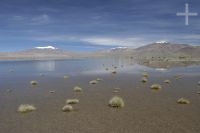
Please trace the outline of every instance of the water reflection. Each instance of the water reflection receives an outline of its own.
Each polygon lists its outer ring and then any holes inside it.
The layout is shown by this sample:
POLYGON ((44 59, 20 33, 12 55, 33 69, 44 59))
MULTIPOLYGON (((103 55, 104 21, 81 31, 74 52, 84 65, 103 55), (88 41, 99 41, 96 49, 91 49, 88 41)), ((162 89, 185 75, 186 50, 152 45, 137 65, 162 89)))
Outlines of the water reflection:
POLYGON ((10 76, 12 74, 8 71, 13 68, 15 75, 20 75, 27 76, 38 75, 38 73, 44 73, 53 76, 67 75, 72 76, 70 75, 91 74, 110 74, 114 70, 118 72, 116 73, 122 74, 120 73, 129 74, 140 74, 145 71, 149 71, 147 72, 162 74, 160 73, 171 74, 178 73, 185 74, 183 73, 190 74, 196 74, 194 75, 200 74, 200 65, 196 65, 190 64, 190 66, 178 66, 176 62, 172 64, 171 62, 161 64, 162 62, 157 65, 156 63, 151 66, 156 66, 154 67, 153 67, 146 65, 139 64, 132 59, 128 58, 124 58, 114 57, 115 58, 111 58, 89 59, 80 59, 74 60, 76 59, 66 60, 59 60, 53 61, 55 60, 43 61, 14 61, 0 62, 0 78, 6 76, 6 75, 10 76), (174 67, 165 67, 164 64, 170 64, 171 66, 174 65, 174 67))
POLYGON ((39 71, 55 71, 55 61, 38 61, 40 62, 36 62, 36 69, 39 71))

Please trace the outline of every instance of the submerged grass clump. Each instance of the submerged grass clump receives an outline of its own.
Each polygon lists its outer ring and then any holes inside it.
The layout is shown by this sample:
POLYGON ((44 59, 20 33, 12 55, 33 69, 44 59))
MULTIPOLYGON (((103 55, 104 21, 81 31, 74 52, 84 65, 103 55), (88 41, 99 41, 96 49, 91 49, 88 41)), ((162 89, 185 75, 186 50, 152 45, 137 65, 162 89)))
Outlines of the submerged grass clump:
POLYGON ((180 104, 189 104, 190 102, 190 101, 184 98, 179 98, 181 99, 178 99, 177 103, 180 104))
POLYGON ((119 91, 118 90, 114 90, 113 93, 118 93, 119 91))
POLYGON ((150 76, 149 75, 147 72, 145 72, 142 74, 144 78, 145 76, 146 78, 150 76))
POLYGON ((198 83, 199 87, 200 85, 200 80, 198 83))
POLYGON ((182 78, 182 75, 178 74, 180 75, 175 75, 175 79, 177 80, 182 78))
POLYGON ((109 101, 109 106, 112 107, 116 108, 120 108, 124 107, 125 104, 123 99, 122 98, 118 96, 116 96, 112 97, 109 101))
POLYGON ((96 80, 92 80, 88 83, 93 84, 97 84, 99 82, 96 80))
POLYGON ((172 82, 169 80, 164 80, 164 83, 169 84, 172 82))
POLYGON ((150 88, 154 90, 161 90, 162 88, 163 87, 159 84, 153 84, 153 86, 152 84, 150 88))
POLYGON ((146 77, 142 77, 141 82, 146 83, 148 80, 146 77))
POLYGON ((79 100, 77 99, 67 99, 66 102, 68 104, 75 104, 79 103, 79 100))
POLYGON ((10 69, 9 72, 13 73, 14 71, 15 73, 14 69, 10 69))
POLYGON ((65 75, 64 78, 64 79, 68 79, 69 77, 65 75))
POLYGON ((42 73, 38 74, 42 77, 45 75, 42 73))
POLYGON ((121 90, 121 88, 113 88, 116 90, 121 90))
POLYGON ((64 107, 63 105, 62 111, 65 112, 69 112, 73 111, 73 107, 70 105, 65 105, 64 107))
POLYGON ((72 89, 76 92, 81 92, 82 90, 82 88, 78 86, 76 86, 72 89))
POLYGON ((116 74, 118 72, 114 70, 113 69, 112 74, 116 74))
POLYGON ((103 81, 103 79, 99 78, 97 78, 96 81, 103 81))
POLYGON ((55 93, 55 91, 54 90, 50 90, 49 93, 55 93))
POLYGON ((33 85, 37 85, 38 83, 38 82, 34 80, 29 82, 31 83, 29 84, 33 85))
POLYGON ((26 113, 31 112, 36 110, 36 107, 34 105, 26 104, 21 104, 18 108, 18 112, 22 113, 26 113))

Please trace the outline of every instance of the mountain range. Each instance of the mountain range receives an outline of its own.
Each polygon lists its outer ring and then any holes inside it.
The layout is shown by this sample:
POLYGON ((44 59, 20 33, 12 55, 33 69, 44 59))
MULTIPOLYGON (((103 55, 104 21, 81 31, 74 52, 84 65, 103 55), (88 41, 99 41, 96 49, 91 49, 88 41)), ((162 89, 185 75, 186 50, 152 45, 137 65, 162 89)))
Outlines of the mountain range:
POLYGON ((161 41, 163 42, 158 42, 136 48, 122 47, 116 47, 111 49, 100 51, 83 53, 73 52, 68 51, 56 48, 52 46, 39 47, 35 47, 35 48, 22 51, 18 52, 1 52, 0 55, 0 60, 6 60, 25 59, 31 59, 35 60, 40 59, 63 59, 76 58, 93 57, 114 56, 121 56, 128 57, 140 60, 179 60, 192 59, 199 60, 200 58, 200 46, 195 46, 187 44, 178 44, 166 42, 161 41))

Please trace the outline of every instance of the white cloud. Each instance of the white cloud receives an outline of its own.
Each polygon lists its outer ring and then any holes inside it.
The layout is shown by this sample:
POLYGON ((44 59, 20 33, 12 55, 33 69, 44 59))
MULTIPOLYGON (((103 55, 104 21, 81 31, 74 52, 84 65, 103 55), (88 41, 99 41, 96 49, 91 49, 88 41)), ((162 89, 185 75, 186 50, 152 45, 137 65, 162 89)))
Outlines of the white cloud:
POLYGON ((41 36, 33 37, 32 39, 40 41, 69 41, 78 40, 77 37, 68 36, 64 35, 57 35, 53 36, 41 36))
POLYGON ((22 16, 20 15, 12 16, 11 20, 15 22, 16 23, 20 24, 33 25, 37 25, 46 24, 50 22, 51 21, 50 17, 46 14, 40 14, 42 15, 34 16, 22 16))
POLYGON ((55 8, 45 7, 41 7, 37 8, 38 11, 47 12, 59 12, 59 9, 55 8))
POLYGON ((55 36, 43 36, 35 37, 32 39, 43 41, 74 41, 87 43, 96 45, 111 46, 126 46, 137 47, 145 44, 148 43, 141 38, 136 38, 132 37, 126 38, 108 37, 82 37, 70 36, 62 35, 59 35, 55 36))
POLYGON ((45 14, 41 14, 43 15, 36 16, 31 19, 31 23, 34 24, 44 24, 49 22, 50 20, 49 16, 45 14))
POLYGON ((15 21, 21 21, 25 19, 23 16, 13 16, 12 20, 13 19, 15 21))
POLYGON ((143 39, 139 38, 114 38, 110 37, 112 38, 106 37, 91 37, 87 38, 82 38, 81 41, 87 42, 92 44, 101 45, 106 45, 110 46, 108 45, 124 46, 134 46, 143 44, 144 40, 143 42, 143 39))
POLYGON ((184 36, 184 39, 191 39, 200 40, 200 34, 192 34, 194 35, 190 35, 184 36))

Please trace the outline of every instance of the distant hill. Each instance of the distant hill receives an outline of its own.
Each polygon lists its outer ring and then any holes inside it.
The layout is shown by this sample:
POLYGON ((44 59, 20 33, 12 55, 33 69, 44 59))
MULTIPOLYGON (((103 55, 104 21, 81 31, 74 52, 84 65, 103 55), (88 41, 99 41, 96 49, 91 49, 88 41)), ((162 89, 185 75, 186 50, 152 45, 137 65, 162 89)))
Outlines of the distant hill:
POLYGON ((194 47, 187 44, 174 44, 170 43, 166 42, 168 43, 155 43, 151 44, 135 49, 137 55, 142 58, 144 57, 151 58, 159 58, 157 57, 164 58, 164 57, 168 58, 179 57, 177 56, 182 55, 186 54, 184 52, 180 53, 178 52, 182 49, 186 47, 194 47))
POLYGON ((118 55, 123 53, 123 56, 126 52, 126 54, 132 56, 137 59, 157 60, 172 59, 176 59, 193 58, 200 58, 200 46, 194 46, 187 44, 177 44, 166 42, 157 42, 155 43, 154 43, 140 47, 135 49, 131 48, 122 49, 114 50, 114 52, 112 48, 110 51, 110 53, 114 53, 118 55))
POLYGON ((53 47, 51 46, 42 47, 38 47, 18 52, 14 52, 0 53, 0 60, 19 59, 29 59, 33 60, 42 59, 63 59, 76 58, 97 57, 102 57, 109 56, 134 58, 136 60, 148 60, 155 61, 159 60, 159 61, 180 60, 193 60, 197 59, 200 60, 200 46, 194 46, 186 44, 177 44, 161 41, 163 42, 158 42, 143 46, 135 49, 126 47, 118 47, 102 51, 91 52, 83 53, 77 53, 71 52, 53 47))
POLYGON ((71 58, 73 57, 73 53, 58 49, 47 48, 43 49, 37 48, 32 48, 34 49, 30 49, 18 52, 12 52, 0 53, 0 59, 3 60, 12 59, 10 60, 15 59, 13 60, 18 59, 25 59, 23 60, 30 59, 36 60, 39 59, 58 59, 67 58, 71 58))

